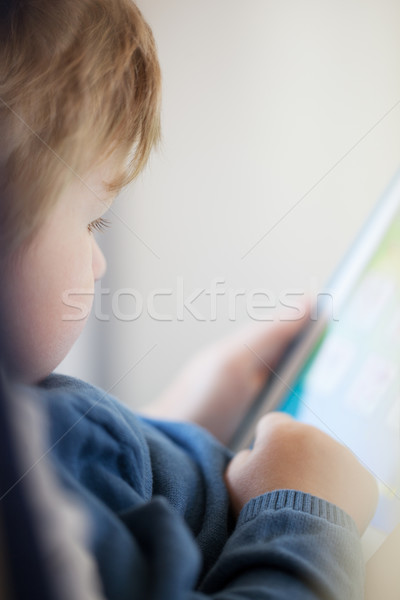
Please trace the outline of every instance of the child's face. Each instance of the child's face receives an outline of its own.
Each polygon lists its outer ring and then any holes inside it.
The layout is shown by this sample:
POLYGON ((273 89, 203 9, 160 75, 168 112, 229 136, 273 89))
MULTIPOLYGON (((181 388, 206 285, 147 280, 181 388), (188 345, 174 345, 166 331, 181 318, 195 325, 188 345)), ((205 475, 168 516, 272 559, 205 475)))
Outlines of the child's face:
POLYGON ((106 193, 101 183, 107 175, 107 168, 94 171, 86 180, 87 187, 77 177, 63 194, 31 244, 20 252, 20 256, 8 265, 0 290, 0 336, 5 345, 5 355, 11 370, 20 380, 31 383, 38 381, 50 373, 65 356, 83 329, 93 301, 94 281, 102 277, 106 267, 104 257, 87 226, 105 213, 112 200, 112 194, 106 193), (81 309, 74 308, 78 303, 81 309))

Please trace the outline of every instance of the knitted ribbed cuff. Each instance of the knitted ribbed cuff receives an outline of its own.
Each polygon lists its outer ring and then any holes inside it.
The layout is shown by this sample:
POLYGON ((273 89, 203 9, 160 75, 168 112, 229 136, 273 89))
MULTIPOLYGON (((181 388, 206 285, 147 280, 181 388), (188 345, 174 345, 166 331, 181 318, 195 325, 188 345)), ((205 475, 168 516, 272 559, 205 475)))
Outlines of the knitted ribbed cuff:
POLYGON ((300 491, 283 489, 272 491, 252 499, 243 508, 238 518, 237 527, 248 521, 253 519, 263 511, 275 511, 283 509, 290 509, 325 519, 333 524, 345 527, 358 533, 354 520, 343 510, 334 504, 312 495, 300 491))

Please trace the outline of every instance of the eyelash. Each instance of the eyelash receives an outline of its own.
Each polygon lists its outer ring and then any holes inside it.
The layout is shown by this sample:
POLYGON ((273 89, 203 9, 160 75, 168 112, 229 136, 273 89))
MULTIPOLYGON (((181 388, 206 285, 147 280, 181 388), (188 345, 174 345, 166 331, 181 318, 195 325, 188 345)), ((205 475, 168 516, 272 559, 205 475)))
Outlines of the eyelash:
POLYGON ((87 226, 89 233, 92 233, 96 231, 99 232, 103 232, 109 227, 110 227, 111 222, 107 220, 102 217, 97 219, 92 222, 87 226))

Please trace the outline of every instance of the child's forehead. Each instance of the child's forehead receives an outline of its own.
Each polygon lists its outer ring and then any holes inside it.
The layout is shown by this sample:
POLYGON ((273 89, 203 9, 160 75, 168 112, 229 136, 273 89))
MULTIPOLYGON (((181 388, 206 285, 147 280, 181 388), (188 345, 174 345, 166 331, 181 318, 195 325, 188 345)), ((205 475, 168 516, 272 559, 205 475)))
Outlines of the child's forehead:
POLYGON ((94 166, 86 175, 82 176, 76 173, 72 173, 70 183, 65 191, 68 196, 73 195, 84 200, 95 208, 99 208, 108 209, 111 205, 116 194, 115 191, 110 191, 106 185, 112 180, 116 172, 116 167, 114 162, 110 161, 94 166))

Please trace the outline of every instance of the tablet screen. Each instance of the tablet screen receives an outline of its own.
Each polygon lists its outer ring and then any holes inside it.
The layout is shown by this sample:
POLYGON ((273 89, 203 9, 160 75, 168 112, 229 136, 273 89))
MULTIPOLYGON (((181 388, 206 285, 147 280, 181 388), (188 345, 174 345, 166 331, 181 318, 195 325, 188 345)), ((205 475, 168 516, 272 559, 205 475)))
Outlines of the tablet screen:
MULTIPOLYGON (((375 253, 355 283, 346 301, 328 325, 315 346, 309 358, 278 409, 292 414, 296 419, 319 427, 349 447, 377 479, 380 490, 380 500, 372 525, 389 533, 400 520, 400 210, 393 220, 375 253)), ((333 308, 335 313, 335 299, 333 293, 333 308)))

